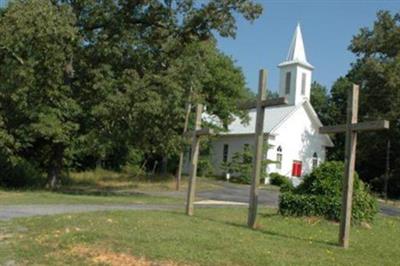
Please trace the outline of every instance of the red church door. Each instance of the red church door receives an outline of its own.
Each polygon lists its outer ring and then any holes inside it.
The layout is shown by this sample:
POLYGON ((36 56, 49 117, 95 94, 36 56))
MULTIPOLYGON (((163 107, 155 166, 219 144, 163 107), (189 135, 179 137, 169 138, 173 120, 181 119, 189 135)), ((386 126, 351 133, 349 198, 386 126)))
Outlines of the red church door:
POLYGON ((300 161, 293 161, 292 172, 292 176, 299 177, 301 176, 302 170, 302 162, 300 161))

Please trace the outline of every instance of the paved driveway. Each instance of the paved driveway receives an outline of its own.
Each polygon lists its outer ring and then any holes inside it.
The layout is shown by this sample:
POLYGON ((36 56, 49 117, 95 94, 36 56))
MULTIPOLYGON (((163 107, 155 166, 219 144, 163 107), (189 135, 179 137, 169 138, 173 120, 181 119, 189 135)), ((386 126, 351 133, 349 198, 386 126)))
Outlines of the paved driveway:
MULTIPOLYGON (((216 200, 225 201, 248 202, 250 185, 241 185, 224 182, 218 182, 221 187, 215 190, 203 191, 198 192, 196 195, 204 199, 216 200)), ((263 204, 269 207, 278 207, 279 193, 278 191, 261 189, 259 192, 259 204, 263 204)), ((400 216, 400 208, 389 205, 383 203, 379 203, 381 213, 390 216, 400 216)))
POLYGON ((0 205, 0 220, 9 220, 14 218, 47 215, 52 215, 68 213, 77 213, 98 211, 121 210, 150 211, 159 210, 169 210, 173 209, 182 208, 182 206, 174 205, 165 205, 145 204, 111 205, 87 204, 25 204, 21 205, 0 205))
MULTIPOLYGON (((119 210, 130 210, 141 211, 160 210, 183 209, 185 205, 168 205, 146 204, 112 205, 80 204, 31 204, 29 205, 0 205, 0 220, 6 220, 19 217, 26 217, 40 215, 49 215, 67 213, 75 213, 96 211, 119 210)), ((198 207, 216 207, 225 206, 221 201, 230 202, 229 205, 233 202, 248 203, 250 185, 240 185, 223 182, 217 182, 218 188, 211 190, 198 191, 197 198, 204 200, 212 200, 216 202, 212 203, 206 203, 198 207)), ((270 207, 278 207, 279 191, 261 189, 259 192, 259 204, 270 207)), ((389 216, 400 216, 400 209, 392 206, 380 203, 380 212, 389 216)), ((168 192, 150 193, 150 195, 158 195, 178 197, 184 199, 187 193, 184 190, 179 192, 168 192)))
MULTIPOLYGON (((225 201, 232 201, 248 203, 249 195, 250 185, 241 185, 223 182, 220 182, 221 187, 217 189, 205 191, 201 191, 197 193, 197 196, 206 199, 225 201)), ((277 191, 260 189, 259 192, 259 204, 263 204, 269 207, 278 207, 279 192, 277 191)))

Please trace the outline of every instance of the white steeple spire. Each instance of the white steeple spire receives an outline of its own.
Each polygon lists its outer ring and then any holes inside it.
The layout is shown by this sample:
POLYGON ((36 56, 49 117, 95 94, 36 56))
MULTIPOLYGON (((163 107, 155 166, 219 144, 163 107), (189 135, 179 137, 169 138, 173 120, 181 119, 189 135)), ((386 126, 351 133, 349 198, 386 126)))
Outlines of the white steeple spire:
POLYGON ((313 67, 307 60, 304 45, 301 29, 300 24, 298 23, 295 30, 289 49, 285 62, 281 63, 280 66, 294 63, 298 63, 303 65, 306 67, 313 68, 313 67))
POLYGON ((298 105, 310 99, 310 95, 312 75, 312 71, 314 68, 307 60, 305 52, 302 34, 298 23, 285 61, 278 65, 280 69, 280 86, 279 93, 281 97, 287 96, 289 104, 298 105))
POLYGON ((286 60, 289 61, 294 61, 307 62, 304 46, 303 39, 301 31, 300 24, 298 23, 294 34, 292 40, 288 53, 286 60))

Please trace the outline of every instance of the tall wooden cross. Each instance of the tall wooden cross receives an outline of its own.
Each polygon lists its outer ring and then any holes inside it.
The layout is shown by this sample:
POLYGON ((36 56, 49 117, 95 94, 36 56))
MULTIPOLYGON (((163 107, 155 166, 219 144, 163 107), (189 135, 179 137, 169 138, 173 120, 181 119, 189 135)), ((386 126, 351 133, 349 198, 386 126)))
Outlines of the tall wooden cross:
POLYGON ((255 147, 253 165, 252 181, 250 190, 249 205, 248 215, 248 219, 247 223, 250 228, 255 228, 256 224, 257 211, 258 203, 258 188, 260 181, 260 177, 262 165, 263 156, 264 134, 264 124, 265 108, 268 107, 282 105, 286 105, 288 100, 284 97, 275 99, 267 100, 266 95, 267 72, 265 69, 261 69, 259 76, 259 88, 257 100, 258 101, 246 103, 239 106, 243 109, 247 109, 256 108, 256 117, 255 140, 255 147))
POLYGON ((385 120, 358 123, 358 110, 359 86, 354 84, 352 89, 349 91, 347 107, 347 120, 346 124, 334 126, 329 126, 321 127, 319 131, 321 134, 338 133, 346 132, 345 149, 345 169, 343 186, 342 191, 342 199, 339 238, 339 243, 343 248, 348 248, 349 244, 349 238, 351 222, 353 186, 355 166, 356 156, 357 132, 362 131, 381 130, 389 128, 389 122, 385 120))
MULTIPOLYGON (((190 115, 191 111, 192 105, 191 103, 193 90, 191 86, 190 89, 190 91, 188 97, 185 109, 185 118, 183 132, 184 137, 186 133, 188 128, 190 115)), ((178 167, 176 175, 176 190, 179 191, 180 189, 181 179, 183 166, 184 158, 184 150, 182 149, 179 154, 179 158, 178 167)))
POLYGON ((195 128, 193 132, 187 132, 192 135, 191 158, 189 184, 187 197, 186 212, 187 215, 192 216, 194 211, 195 190, 197 173, 197 169, 199 153, 200 143, 200 137, 207 135, 212 135, 214 134, 212 129, 206 128, 201 129, 201 120, 203 109, 203 105, 199 103, 196 107, 196 113, 195 128))

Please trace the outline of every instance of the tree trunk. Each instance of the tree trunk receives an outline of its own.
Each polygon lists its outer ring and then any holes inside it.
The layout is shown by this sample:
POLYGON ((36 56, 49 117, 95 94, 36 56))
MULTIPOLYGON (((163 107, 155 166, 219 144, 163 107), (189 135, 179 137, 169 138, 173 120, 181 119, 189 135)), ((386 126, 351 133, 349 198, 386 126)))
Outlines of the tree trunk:
POLYGON ((152 174, 154 178, 154 174, 155 175, 158 164, 158 161, 156 160, 153 165, 152 174))
MULTIPOLYGON (((55 189, 58 184, 59 186, 59 180, 63 165, 63 160, 65 148, 62 143, 53 143, 52 148, 51 146, 51 151, 48 169, 48 187, 51 189, 55 189)), ((64 67, 64 84, 72 87, 72 80, 74 76, 73 59, 72 55, 69 60, 64 67)))
POLYGON ((162 158, 161 173, 161 174, 163 177, 167 176, 168 170, 168 156, 166 155, 165 154, 162 158))
POLYGON ((59 183, 61 171, 63 166, 64 146, 61 144, 55 144, 52 149, 51 159, 50 159, 48 171, 48 187, 51 189, 55 189, 56 187, 59 183))

